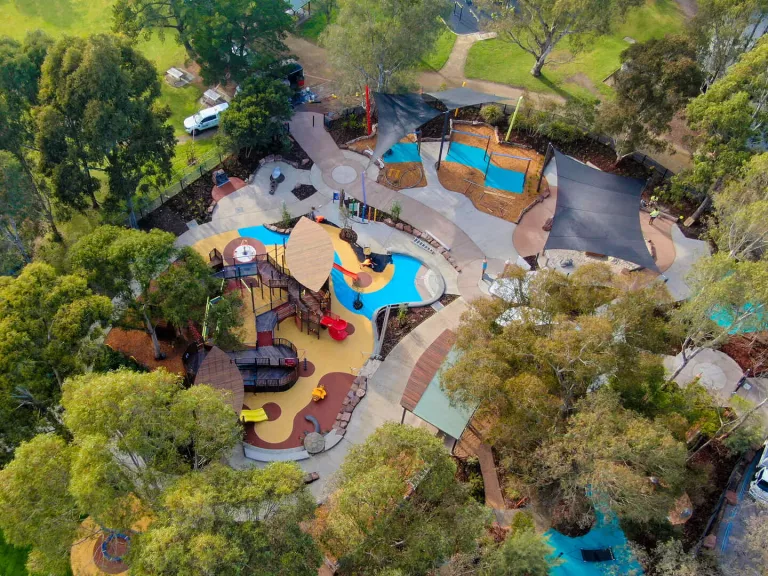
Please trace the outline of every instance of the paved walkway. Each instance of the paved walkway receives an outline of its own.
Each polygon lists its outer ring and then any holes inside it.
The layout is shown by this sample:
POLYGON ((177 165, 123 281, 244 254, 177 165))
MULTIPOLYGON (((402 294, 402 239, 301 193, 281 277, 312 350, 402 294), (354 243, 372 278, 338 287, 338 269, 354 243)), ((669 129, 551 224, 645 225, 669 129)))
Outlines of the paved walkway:
MULTIPOLYGON (((704 349, 691 359, 675 380, 679 385, 686 385, 696 377, 700 376, 700 383, 711 393, 725 405, 729 405, 732 394, 736 389, 736 385, 744 373, 734 360, 722 352, 716 350, 704 349)), ((664 366, 669 376, 682 364, 682 356, 664 356, 664 366)))
MULTIPOLYGON (((459 288, 461 295, 468 299, 473 299, 483 294, 476 282, 480 277, 480 267, 484 254, 482 250, 459 225, 460 219, 455 223, 433 208, 400 192, 389 189, 366 177, 366 204, 385 211, 390 211, 394 200, 401 205, 401 218, 421 231, 425 231, 449 248, 462 271, 461 276, 468 273, 477 278, 473 283, 459 281, 459 288)), ((315 167, 321 172, 322 180, 314 186, 325 184, 328 188, 343 189, 347 195, 363 200, 362 184, 360 175, 364 169, 348 154, 356 154, 349 151, 346 157, 323 127, 322 115, 309 112, 300 112, 295 114, 290 124, 291 134, 315 163, 315 167), (355 175, 351 182, 346 173, 341 181, 334 179, 334 169, 340 166, 348 166, 354 170, 355 175)), ((513 259, 517 254, 509 254, 513 259)))

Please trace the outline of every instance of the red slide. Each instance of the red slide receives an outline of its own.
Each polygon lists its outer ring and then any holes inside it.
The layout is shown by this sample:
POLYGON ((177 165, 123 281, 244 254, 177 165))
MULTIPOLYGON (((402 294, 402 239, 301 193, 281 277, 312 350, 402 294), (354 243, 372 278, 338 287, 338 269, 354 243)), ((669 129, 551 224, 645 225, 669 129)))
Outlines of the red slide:
POLYGON ((355 280, 358 278, 358 275, 344 268, 338 264, 334 263, 332 267, 355 280))
POLYGON ((326 313, 321 319, 320 324, 328 328, 329 334, 334 340, 341 341, 345 339, 348 335, 346 331, 348 323, 334 314, 326 313))

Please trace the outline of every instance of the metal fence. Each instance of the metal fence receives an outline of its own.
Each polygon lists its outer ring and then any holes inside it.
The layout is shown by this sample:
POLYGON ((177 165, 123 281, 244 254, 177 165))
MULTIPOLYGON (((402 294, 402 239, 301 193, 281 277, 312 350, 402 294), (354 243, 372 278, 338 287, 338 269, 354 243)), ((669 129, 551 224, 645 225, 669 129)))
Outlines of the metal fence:
POLYGON ((148 199, 144 202, 140 202, 137 206, 137 211, 142 219, 159 208, 171 199, 214 168, 222 163, 229 155, 223 153, 219 150, 213 150, 199 158, 197 163, 186 168, 180 171, 174 171, 171 177, 173 183, 161 190, 157 190, 157 196, 152 199, 148 199))

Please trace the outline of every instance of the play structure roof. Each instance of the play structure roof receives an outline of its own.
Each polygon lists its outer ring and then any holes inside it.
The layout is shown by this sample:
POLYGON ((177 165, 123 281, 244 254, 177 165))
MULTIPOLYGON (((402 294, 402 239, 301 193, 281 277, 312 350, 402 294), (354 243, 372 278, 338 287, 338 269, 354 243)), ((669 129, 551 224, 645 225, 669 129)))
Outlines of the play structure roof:
POLYGON ((404 137, 441 113, 440 111, 427 104, 419 94, 386 94, 375 91, 374 95, 378 116, 377 140, 374 152, 374 157, 379 158, 404 137))
POLYGON ((303 216, 294 228, 287 243, 285 251, 286 264, 294 278, 305 287, 316 292, 321 289, 331 273, 334 260, 334 248, 330 237, 321 225, 303 216))
POLYGON ((422 419, 454 438, 460 438, 476 407, 457 404, 453 404, 442 389, 440 381, 440 368, 444 365, 452 365, 458 357, 458 353, 453 347, 456 341, 456 334, 449 330, 444 330, 421 355, 413 368, 400 402, 403 407, 422 419))
POLYGON ((239 416, 243 407, 244 391, 244 382, 241 374, 233 359, 218 347, 213 347, 206 355, 195 377, 195 384, 207 384, 216 389, 226 391, 231 394, 230 399, 232 407, 239 416))
POLYGON ((634 263, 654 271, 658 269, 648 249, 642 233, 639 213, 641 192, 646 184, 641 180, 610 174, 588 166, 553 149, 557 172, 557 201, 552 228, 545 244, 545 249, 562 249, 588 252, 610 256, 634 263))
POLYGON ((502 101, 507 99, 503 97, 479 92, 469 88, 462 87, 447 90, 427 93, 429 95, 439 100, 450 110, 463 107, 502 101))

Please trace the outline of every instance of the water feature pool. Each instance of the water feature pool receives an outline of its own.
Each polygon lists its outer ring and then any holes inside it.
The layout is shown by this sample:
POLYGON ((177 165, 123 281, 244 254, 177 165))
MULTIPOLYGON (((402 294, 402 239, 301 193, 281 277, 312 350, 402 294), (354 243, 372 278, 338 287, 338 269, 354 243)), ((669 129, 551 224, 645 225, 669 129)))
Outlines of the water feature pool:
MULTIPOLYGON (((361 294, 363 306, 360 310, 355 310, 353 305, 357 293, 346 282, 343 275, 339 270, 333 269, 331 275, 334 293, 341 304, 351 312, 362 315, 370 320, 375 310, 385 305, 409 302, 418 302, 423 300, 416 287, 416 280, 418 272, 422 265, 420 261, 410 256, 401 254, 392 254, 392 265, 394 269, 394 274, 391 281, 378 291, 361 294)), ((343 266, 338 254, 334 253, 334 262, 343 266)))

